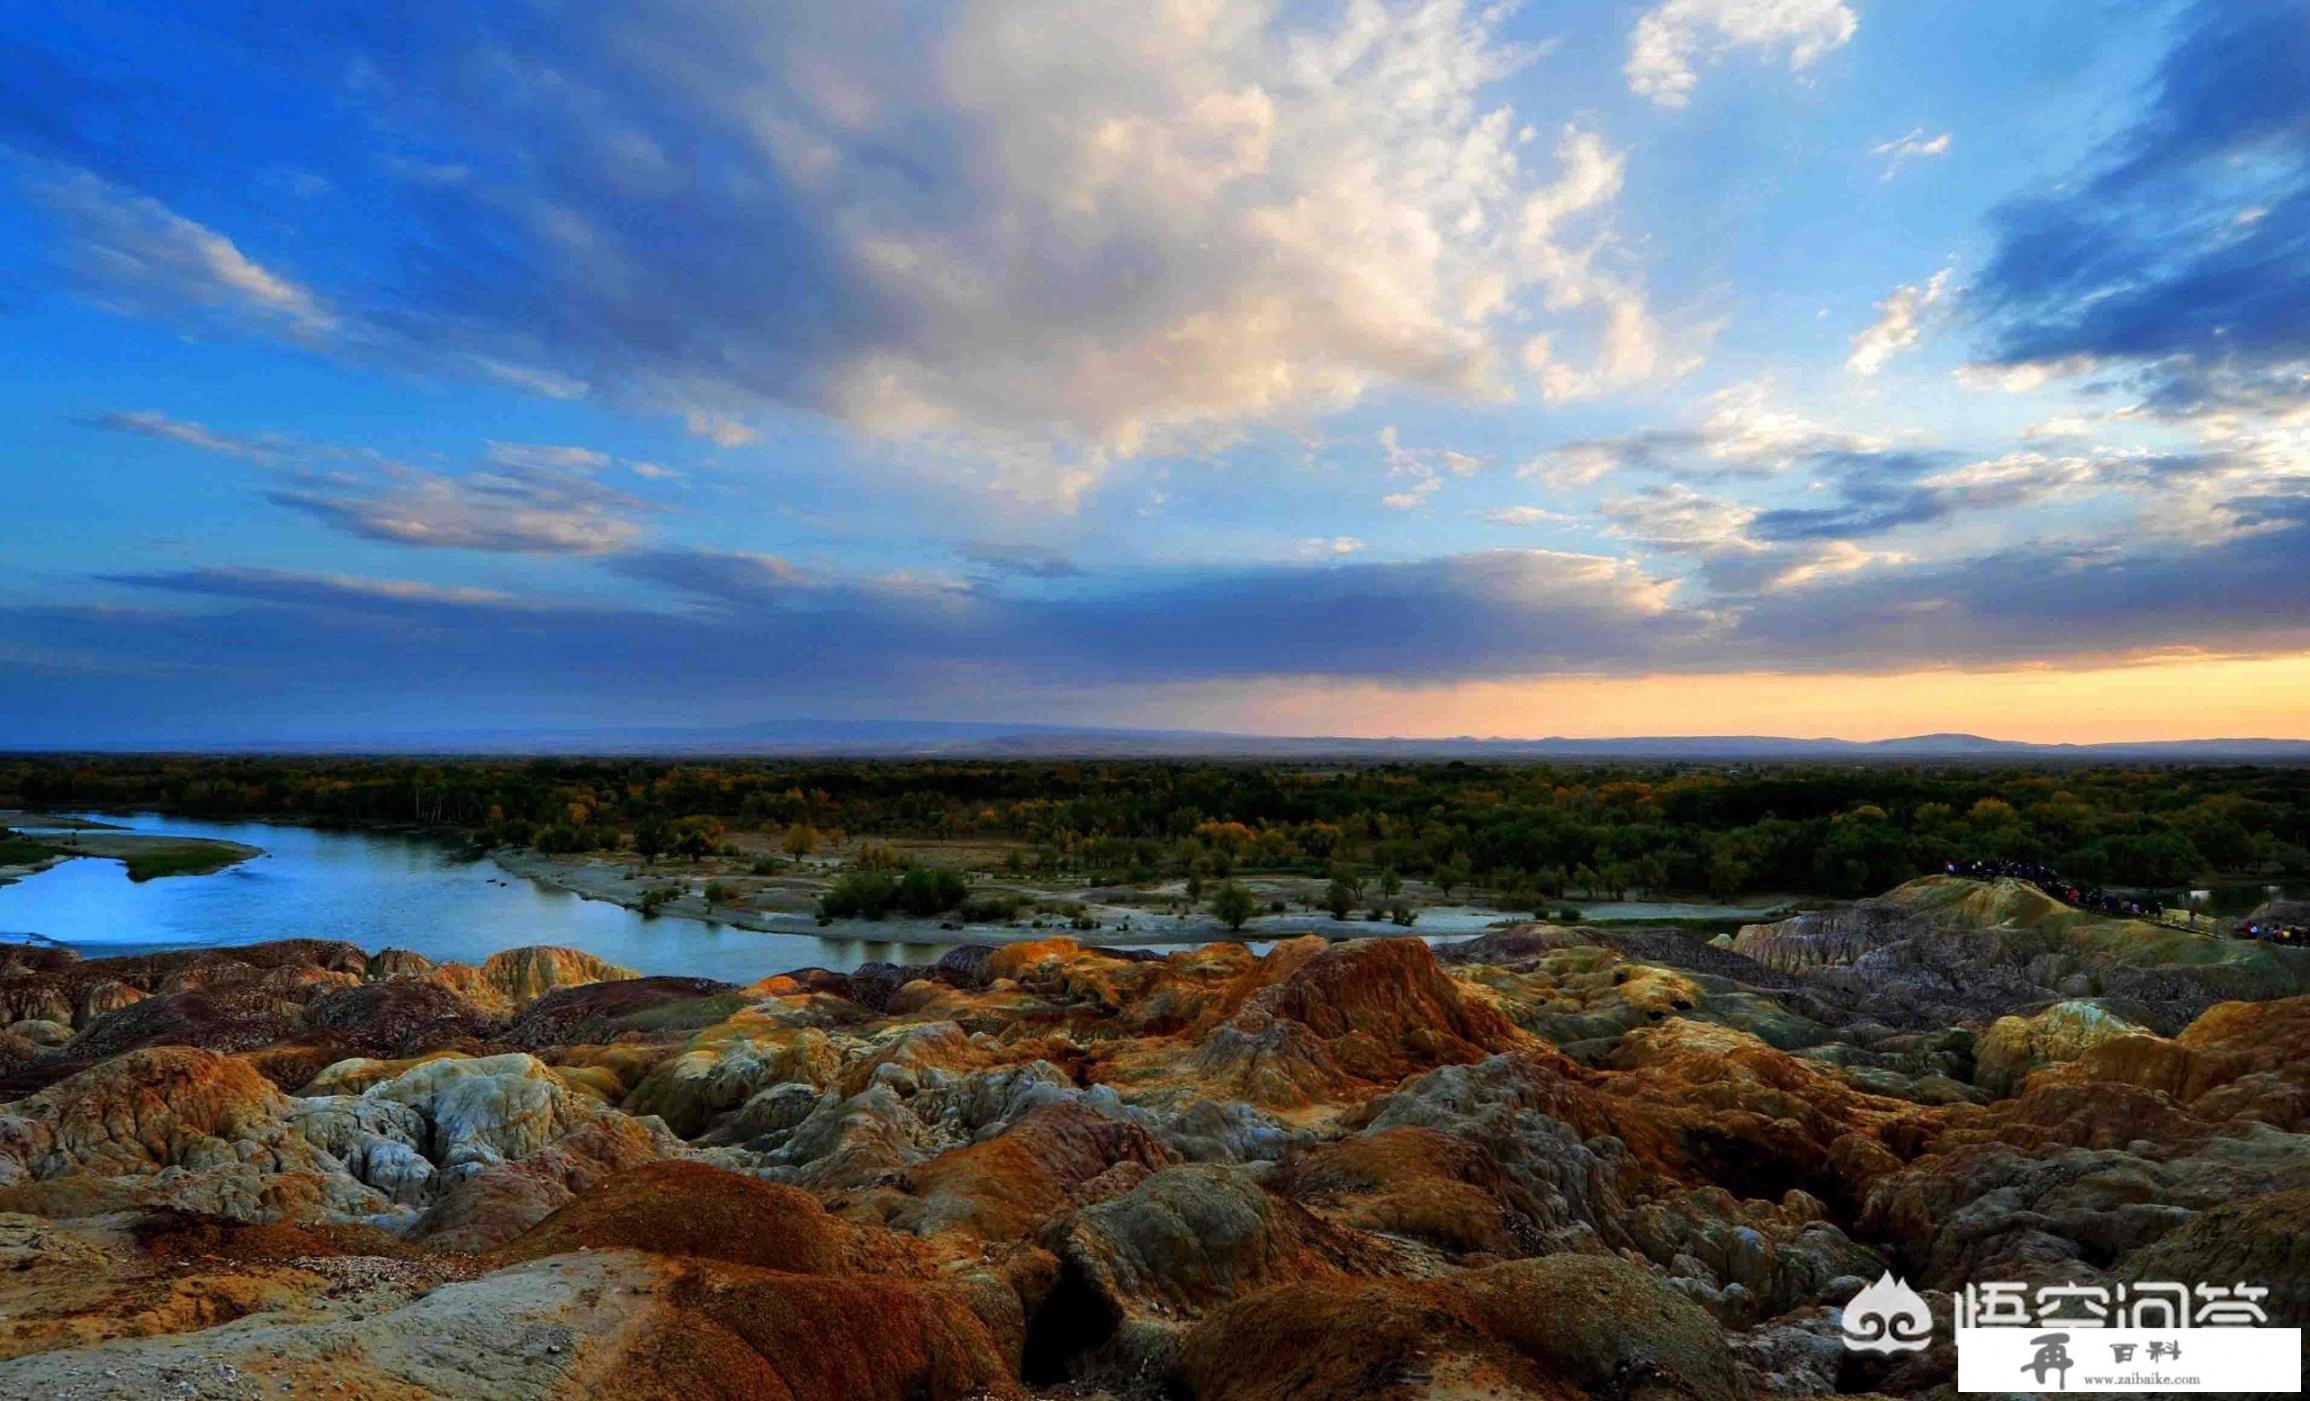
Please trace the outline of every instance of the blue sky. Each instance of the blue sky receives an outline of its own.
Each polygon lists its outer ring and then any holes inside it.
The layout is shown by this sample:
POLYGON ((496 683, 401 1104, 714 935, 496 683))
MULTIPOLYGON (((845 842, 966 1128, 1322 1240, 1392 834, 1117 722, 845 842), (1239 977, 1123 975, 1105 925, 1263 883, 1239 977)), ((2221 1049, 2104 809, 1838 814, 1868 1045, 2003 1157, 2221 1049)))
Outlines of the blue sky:
POLYGON ((1631 4, 902 2, 778 5, 686 0, 610 8, 551 4, 15 7, 0 18, 0 396, 10 488, 0 526, 0 734, 37 744, 376 737, 427 729, 871 715, 1406 734, 1983 728, 2062 739, 2310 729, 2299 688, 2310 623, 2310 11, 2272 1, 1899 5, 1857 0, 1669 0, 1631 4))

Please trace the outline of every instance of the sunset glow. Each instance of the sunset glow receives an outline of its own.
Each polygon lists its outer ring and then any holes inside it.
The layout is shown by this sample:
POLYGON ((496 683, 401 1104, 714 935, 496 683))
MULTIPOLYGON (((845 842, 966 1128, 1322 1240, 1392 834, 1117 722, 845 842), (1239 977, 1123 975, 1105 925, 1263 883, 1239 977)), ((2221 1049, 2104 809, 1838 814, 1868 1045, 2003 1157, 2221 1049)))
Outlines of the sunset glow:
POLYGON ((1444 687, 1308 686, 1173 689, 1135 698, 1124 712, 1136 723, 1272 734, 1332 734, 1363 737, 1608 737, 1748 734, 1874 740, 1953 730, 2037 743, 2106 743, 2225 736, 2290 736, 2301 732, 2304 694, 2310 694, 2310 655, 2274 658, 2190 660, 2105 668, 1919 672, 1879 675, 1761 673, 1479 682, 1444 687))

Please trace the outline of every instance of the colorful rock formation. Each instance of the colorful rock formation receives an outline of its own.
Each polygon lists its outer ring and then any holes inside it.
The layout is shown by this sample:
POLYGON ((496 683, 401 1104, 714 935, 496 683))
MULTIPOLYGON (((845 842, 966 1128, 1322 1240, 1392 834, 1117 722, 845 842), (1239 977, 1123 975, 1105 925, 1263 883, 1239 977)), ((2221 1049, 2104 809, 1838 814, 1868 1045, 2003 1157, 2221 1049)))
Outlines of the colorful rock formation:
POLYGON ((1414 938, 1120 954, 1057 941, 958 951, 930 966, 800 971, 749 986, 634 975, 565 950, 512 950, 475 969, 315 942, 83 963, 52 949, 11 951, 0 973, 0 1394, 87 1395, 1136 1397, 1933 1395, 1954 1383, 1947 1346, 1887 1359, 1837 1345, 1837 1306, 1890 1269, 1941 1300, 1968 1280, 2258 1279, 2277 1322, 2310 1323, 2300 1245, 2310 1224, 2310 1003, 2288 958, 2177 946, 2172 935, 2040 908, 2000 886, 1933 880, 1856 908, 1748 930, 1724 949, 1675 931, 1506 930, 1437 950, 1414 938))

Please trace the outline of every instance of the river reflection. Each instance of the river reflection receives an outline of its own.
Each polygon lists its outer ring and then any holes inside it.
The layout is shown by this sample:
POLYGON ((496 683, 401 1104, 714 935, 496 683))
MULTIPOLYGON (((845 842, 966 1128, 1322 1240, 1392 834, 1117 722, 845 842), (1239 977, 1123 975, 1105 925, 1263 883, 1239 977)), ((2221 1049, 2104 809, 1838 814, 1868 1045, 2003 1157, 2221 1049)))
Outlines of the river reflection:
POLYGON ((132 831, 219 838, 261 847, 267 854, 214 874, 130 883, 118 861, 79 858, 0 888, 0 933, 36 935, 72 946, 86 958, 199 946, 230 946, 299 937, 342 940, 372 951, 390 945, 440 960, 477 962, 502 949, 530 943, 572 946, 646 973, 698 976, 741 982, 812 964, 845 971, 867 961, 926 962, 944 952, 938 946, 819 938, 809 934, 766 933, 680 917, 647 918, 613 903, 590 900, 510 875, 488 860, 471 861, 439 843, 393 833, 323 830, 274 824, 205 822, 170 817, 91 815, 132 831))

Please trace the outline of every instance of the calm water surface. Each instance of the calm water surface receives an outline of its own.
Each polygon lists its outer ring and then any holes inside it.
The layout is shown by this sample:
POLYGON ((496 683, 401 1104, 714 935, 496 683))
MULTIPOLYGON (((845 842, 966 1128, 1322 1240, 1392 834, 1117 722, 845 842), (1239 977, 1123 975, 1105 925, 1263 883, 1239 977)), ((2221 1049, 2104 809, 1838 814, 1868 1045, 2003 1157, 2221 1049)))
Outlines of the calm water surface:
MULTIPOLYGON (((71 946, 87 957, 298 938, 338 939, 369 950, 398 946, 437 960, 476 963, 505 948, 540 943, 578 948, 644 973, 701 976, 742 983, 808 965, 846 971, 868 961, 933 962, 950 945, 817 937, 813 934, 764 932, 674 916, 651 917, 514 876, 486 859, 469 861, 442 843, 393 833, 324 830, 264 823, 220 823, 159 816, 87 815, 130 831, 225 839, 261 848, 268 853, 213 874, 130 882, 117 861, 82 857, 0 888, 0 936, 34 935, 71 946)), ((1298 914, 1254 920, 1247 943, 1262 953, 1276 936, 1312 932, 1348 936, 1396 933, 1390 925, 1335 924, 1322 915, 1298 914)), ((1425 910, 1417 933, 1434 944, 1481 933, 1503 917, 1497 911, 1460 906, 1425 910)), ((1591 906, 1593 918, 1757 917, 1766 912, 1730 906, 1628 904, 1591 906)))
POLYGON ((170 817, 89 815, 131 831, 227 839, 264 849, 268 854, 213 874, 130 883, 120 862, 82 857, 0 888, 0 934, 34 934, 72 946, 85 957, 200 946, 230 946, 296 937, 342 940, 369 950, 399 946, 438 960, 477 962, 505 948, 540 943, 575 947, 645 973, 699 976, 743 982, 806 965, 846 970, 866 961, 934 961, 943 948, 760 932, 672 916, 649 919, 615 904, 589 900, 511 875, 488 860, 466 861, 441 844, 401 835, 321 830, 272 824, 203 822, 170 817))

